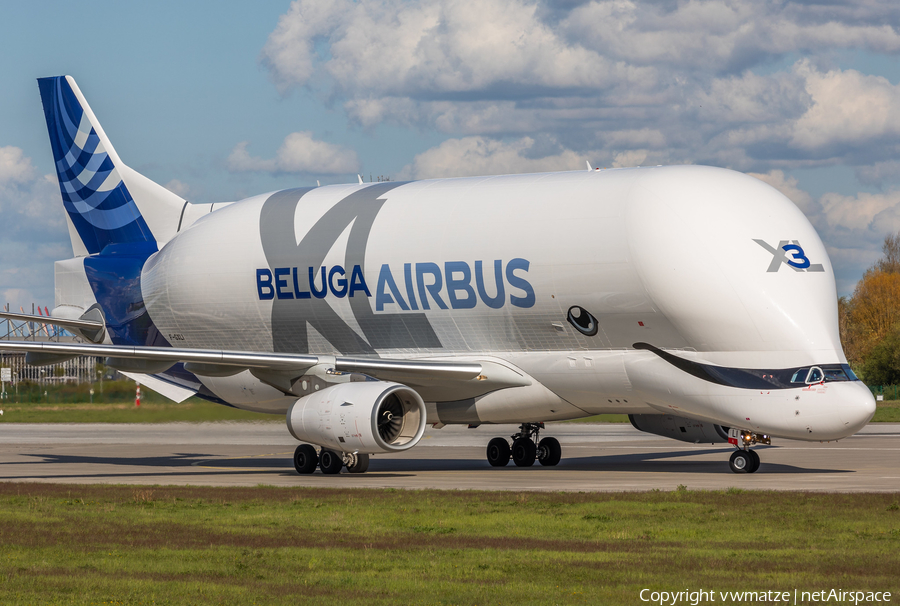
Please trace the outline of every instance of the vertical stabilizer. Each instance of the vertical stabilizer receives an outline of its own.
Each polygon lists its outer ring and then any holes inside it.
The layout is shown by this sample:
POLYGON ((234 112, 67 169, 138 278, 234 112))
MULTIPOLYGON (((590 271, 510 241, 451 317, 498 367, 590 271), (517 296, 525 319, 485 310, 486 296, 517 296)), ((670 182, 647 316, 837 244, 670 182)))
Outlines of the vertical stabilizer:
POLYGON ((142 244, 146 247, 158 247, 175 235, 184 200, 126 166, 121 161, 74 80, 70 75, 38 79, 40 91, 63 202, 69 218, 75 256, 100 253, 109 244, 142 244))

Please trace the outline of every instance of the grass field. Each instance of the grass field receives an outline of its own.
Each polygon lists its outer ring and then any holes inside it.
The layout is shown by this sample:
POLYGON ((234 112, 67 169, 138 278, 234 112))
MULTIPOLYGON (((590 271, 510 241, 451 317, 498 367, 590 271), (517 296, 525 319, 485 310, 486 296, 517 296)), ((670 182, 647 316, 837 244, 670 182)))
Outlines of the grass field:
POLYGON ((900 422, 900 400, 888 400, 890 401, 878 402, 876 412, 873 418, 873 422, 900 422))
POLYGON ((900 592, 900 507, 897 494, 812 494, 773 492, 696 492, 687 490, 626 494, 461 492, 253 487, 249 488, 146 487, 0 484, 0 604, 641 604, 637 593, 643 588, 678 590, 703 588, 724 591, 841 588, 900 592))

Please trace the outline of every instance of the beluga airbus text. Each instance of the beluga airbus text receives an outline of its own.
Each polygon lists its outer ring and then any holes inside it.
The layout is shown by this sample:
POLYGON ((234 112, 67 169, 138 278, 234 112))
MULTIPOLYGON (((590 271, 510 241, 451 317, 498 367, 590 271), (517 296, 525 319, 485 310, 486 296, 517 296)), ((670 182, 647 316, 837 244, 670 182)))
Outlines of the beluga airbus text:
POLYGON ((293 458, 298 473, 364 472, 372 454, 407 450, 417 445, 427 425, 515 423, 518 433, 489 441, 486 457, 492 466, 556 465, 562 456, 559 441, 545 434, 544 422, 607 413, 627 413, 636 429, 690 442, 730 442, 736 446, 729 462, 734 472, 756 472, 760 458, 750 446, 777 438, 824 441, 848 437, 866 424, 875 411, 874 398, 848 367, 839 339, 835 282, 827 251, 807 219, 784 195, 758 180, 730 170, 695 165, 300 187, 221 204, 191 204, 134 171, 121 161, 73 78, 62 76, 38 80, 74 254, 55 264, 57 301, 51 320, 82 337, 79 343, 1 343, 0 348, 27 351, 29 364, 49 364, 77 355, 104 356, 110 365, 176 401, 195 395, 223 404, 285 416, 288 430, 300 443, 293 458))

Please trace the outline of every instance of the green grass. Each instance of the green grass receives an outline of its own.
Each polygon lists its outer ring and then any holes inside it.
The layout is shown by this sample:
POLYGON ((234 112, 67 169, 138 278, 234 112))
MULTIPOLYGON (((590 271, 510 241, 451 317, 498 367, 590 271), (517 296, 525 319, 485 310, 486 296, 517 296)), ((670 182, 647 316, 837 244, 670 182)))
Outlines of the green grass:
POLYGON ((900 505, 896 494, 815 494, 729 490, 603 494, 369 490, 365 489, 148 487, 0 484, 0 604, 639 604, 640 589, 779 590, 834 588, 900 591, 900 505))
POLYGON ((624 414, 602 414, 566 421, 563 422, 567 423, 629 423, 628 415, 624 414))
POLYGON ((900 400, 888 400, 881 402, 877 402, 876 412, 871 422, 900 422, 900 400))

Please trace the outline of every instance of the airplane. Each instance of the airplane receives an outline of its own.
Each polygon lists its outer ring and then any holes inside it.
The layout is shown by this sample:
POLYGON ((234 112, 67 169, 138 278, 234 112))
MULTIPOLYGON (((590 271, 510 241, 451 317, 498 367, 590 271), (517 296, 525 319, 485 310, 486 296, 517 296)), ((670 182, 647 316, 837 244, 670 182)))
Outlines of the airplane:
POLYGON ((123 164, 72 76, 38 79, 74 256, 55 263, 56 302, 48 320, 78 335, 83 342, 1 342, 0 349, 26 351, 28 364, 51 364, 79 355, 104 356, 107 364, 177 402, 194 395, 223 405, 285 416, 288 431, 299 441, 292 463, 299 474, 367 471, 371 454, 404 452, 418 444, 427 426, 517 424, 518 433, 489 440, 485 453, 490 466, 557 466, 563 451, 544 423, 607 413, 624 413, 638 430, 686 442, 732 443, 731 471, 752 474, 761 464, 754 446, 776 439, 835 441, 859 431, 875 413, 874 397, 849 367, 839 339, 836 285, 827 251, 808 219, 785 195, 753 177, 722 168, 688 165, 578 171, 300 187, 226 203, 194 204, 183 199, 123 164))

